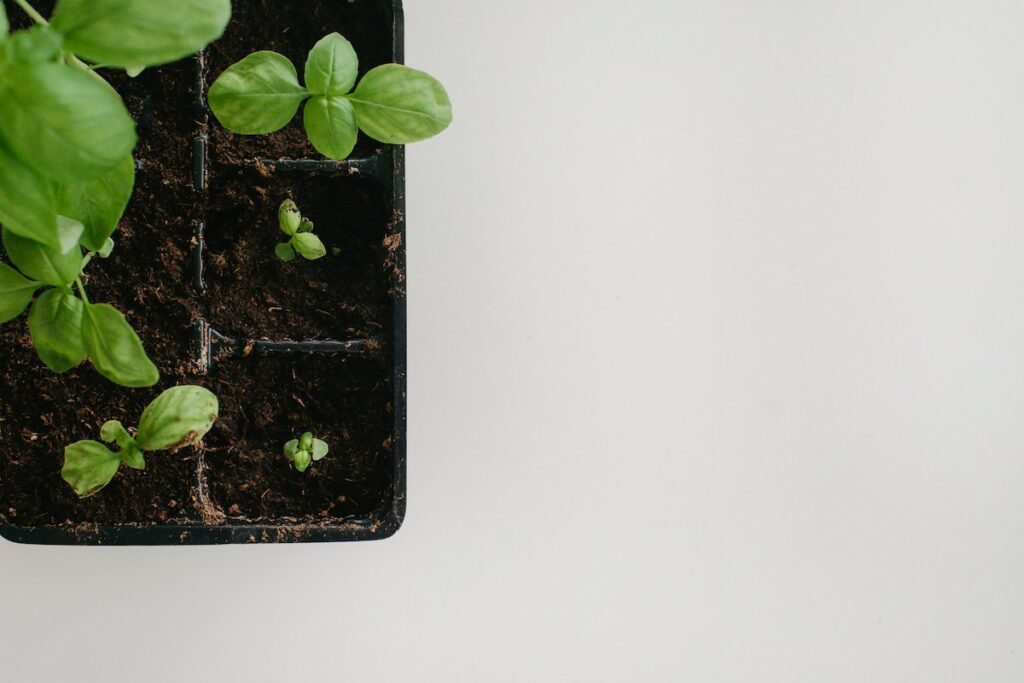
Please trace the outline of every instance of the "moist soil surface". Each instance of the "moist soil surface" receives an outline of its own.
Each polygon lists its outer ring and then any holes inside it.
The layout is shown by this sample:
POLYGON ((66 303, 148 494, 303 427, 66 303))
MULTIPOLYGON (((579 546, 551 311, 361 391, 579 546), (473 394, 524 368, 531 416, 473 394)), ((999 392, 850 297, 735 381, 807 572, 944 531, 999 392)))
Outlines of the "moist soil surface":
MULTIPOLYGON (((136 191, 115 236, 116 249, 108 260, 94 259, 87 270, 90 301, 110 303, 127 315, 162 374, 158 387, 130 390, 103 379, 87 363, 61 376, 49 372, 35 356, 24 316, 0 328, 0 516, 19 526, 182 523, 203 524, 288 521, 321 524, 373 511, 391 495, 393 392, 391 383, 392 287, 398 277, 390 262, 390 195, 376 181, 339 174, 280 172, 259 163, 260 158, 318 158, 295 123, 280 134, 261 139, 233 136, 196 109, 196 61, 187 60, 131 78, 106 72, 138 123, 136 191), (98 437, 101 424, 112 418, 134 426, 146 405, 164 389, 181 384, 207 385, 220 398, 221 418, 200 448, 148 454, 145 472, 122 468, 110 485, 91 498, 80 501, 59 476, 66 444, 98 437), (220 359, 206 375, 198 374, 191 330, 197 319, 205 319, 221 333, 241 339, 375 339, 377 351, 368 358, 281 354, 220 359), (276 205, 290 196, 313 221, 330 254, 319 261, 279 262, 272 247, 285 238, 276 227, 276 205), (282 454, 283 444, 307 430, 328 442, 332 452, 303 475, 295 472, 282 454), (191 175, 193 138, 204 131, 210 139, 207 189, 196 190, 191 175), (206 293, 192 287, 194 233, 204 223, 206 293)), ((361 71, 389 60, 391 23, 383 2, 329 1, 303 3, 236 0, 233 20, 224 38, 209 50, 204 62, 211 79, 232 62, 258 49, 275 49, 295 60, 301 74, 305 53, 322 35, 335 29, 353 41, 363 61, 361 71)), ((372 154, 377 146, 363 142, 356 156, 372 154)))

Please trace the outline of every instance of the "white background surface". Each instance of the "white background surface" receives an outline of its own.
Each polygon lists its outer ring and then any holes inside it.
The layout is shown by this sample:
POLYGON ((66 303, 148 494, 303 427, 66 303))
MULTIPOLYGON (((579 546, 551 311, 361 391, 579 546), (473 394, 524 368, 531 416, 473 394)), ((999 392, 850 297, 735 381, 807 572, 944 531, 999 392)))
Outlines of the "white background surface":
POLYGON ((0 544, 0 679, 14 683, 60 681, 661 682, 1018 682, 1024 679, 1024 360, 1024 3, 988 0, 630 0, 409 0, 408 61, 443 78, 457 104, 457 123, 445 136, 410 149, 410 509, 405 529, 385 543, 335 546, 130 549, 47 549, 0 544))

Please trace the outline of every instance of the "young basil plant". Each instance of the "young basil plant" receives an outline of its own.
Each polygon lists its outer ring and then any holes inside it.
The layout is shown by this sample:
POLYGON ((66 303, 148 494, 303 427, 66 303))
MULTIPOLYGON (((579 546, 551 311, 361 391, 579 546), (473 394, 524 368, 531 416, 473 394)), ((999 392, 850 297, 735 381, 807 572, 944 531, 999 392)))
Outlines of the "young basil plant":
POLYGON ((318 461, 326 457, 329 451, 328 443, 313 437, 312 432, 305 432, 300 439, 289 440, 284 447, 284 455, 293 465, 298 472, 303 473, 307 470, 312 462, 318 461))
MULTIPOLYGON (((77 244, 65 253, 20 236, 4 227, 1 241, 15 268, 0 262, 0 325, 21 315, 29 305, 28 326, 33 344, 40 359, 52 372, 63 373, 90 359, 97 372, 118 384, 129 387, 145 387, 154 385, 159 379, 159 371, 148 357, 137 334, 120 312, 106 304, 94 304, 89 301, 83 280, 83 271, 94 256, 109 255, 113 248, 113 240, 107 240, 100 251, 84 254, 77 244), (42 294, 32 300, 41 289, 42 294)), ((61 228, 68 234, 81 234, 82 224, 60 216, 61 228)))
POLYGON ((398 64, 386 64, 370 70, 357 85, 358 58, 352 45, 338 33, 332 33, 319 41, 308 54, 305 66, 305 85, 300 84, 295 66, 289 59, 275 52, 262 51, 251 54, 222 73, 210 88, 208 100, 213 113, 226 128, 236 133, 250 135, 271 133, 287 126, 305 101, 304 126, 309 140, 320 153, 331 159, 343 160, 353 152, 360 129, 372 139, 391 144, 405 144, 433 137, 448 127, 452 120, 452 104, 442 84, 426 73, 398 64))
POLYGON ((277 244, 275 251, 279 259, 285 262, 290 262, 294 260, 297 254, 307 260, 316 260, 325 256, 327 251, 321 240, 313 233, 314 225, 311 221, 303 216, 294 201, 287 199, 280 206, 278 215, 279 227, 284 234, 289 237, 288 241, 277 244))
POLYGON ((137 140, 134 123, 118 93, 95 71, 101 65, 135 73, 144 68, 171 62, 195 53, 222 34, 230 16, 231 0, 59 0, 49 21, 35 10, 28 0, 14 0, 36 24, 34 28, 12 32, 0 1, 0 225, 15 234, 66 254, 73 245, 62 229, 60 215, 72 218, 82 224, 82 231, 73 239, 92 251, 100 251, 115 229, 133 190, 135 170, 131 154, 137 140))
POLYGON ((81 441, 65 447, 65 460, 61 473, 64 480, 83 498, 96 494, 112 480, 122 464, 137 470, 145 469, 145 453, 157 451, 173 451, 197 444, 209 431, 218 417, 219 406, 217 397, 206 389, 198 386, 178 386, 163 392, 144 411, 134 436, 118 421, 109 421, 102 426, 100 433, 101 441, 117 446, 117 452, 97 441, 81 441))

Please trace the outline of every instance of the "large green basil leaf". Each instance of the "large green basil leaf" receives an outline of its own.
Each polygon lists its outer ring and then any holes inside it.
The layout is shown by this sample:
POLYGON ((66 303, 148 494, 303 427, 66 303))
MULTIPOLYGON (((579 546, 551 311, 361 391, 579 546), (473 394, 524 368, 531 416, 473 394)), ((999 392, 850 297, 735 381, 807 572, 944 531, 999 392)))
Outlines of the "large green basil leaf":
POLYGON ((354 106, 359 128, 371 137, 384 143, 403 144, 423 140, 438 134, 448 127, 452 120, 452 105, 448 95, 441 83, 426 73, 398 64, 386 64, 373 69, 364 76, 354 92, 349 98, 354 106))
POLYGON ((231 15, 231 0, 59 0, 51 21, 52 27, 66 35, 66 47, 79 55, 97 63, 126 68, 137 68, 169 63, 193 54, 221 36, 231 15))
POLYGON ((0 122, 5 140, 11 149, 23 162, 44 175, 62 182, 78 181, 98 177, 128 156, 136 143, 134 124, 120 97, 107 85, 88 72, 58 63, 12 65, 7 74, 9 82, 0 103, 0 122))
POLYGON ((84 343, 82 331, 84 307, 83 302, 65 289, 49 289, 34 302, 28 317, 28 324, 33 344, 41 360, 53 372, 62 373, 80 365, 87 357, 88 353, 84 343))
POLYGON ((65 460, 61 473, 62 477, 75 491, 80 497, 85 498, 95 494, 107 485, 117 473, 121 463, 121 457, 99 442, 93 441, 81 441, 65 447, 65 460))
POLYGON ((355 147, 358 136, 355 114, 351 103, 343 97, 325 96, 319 95, 311 98, 304 110, 304 126, 309 140, 320 153, 329 158, 341 161, 346 159, 355 147))
MULTIPOLYGON (((4 229, 2 234, 3 244, 12 262, 22 273, 31 278, 50 285, 59 287, 69 285, 81 274, 83 257, 80 248, 76 245, 65 253, 35 241, 27 239, 4 229)), ((77 232, 81 234, 81 225, 62 216, 58 219, 66 225, 77 225, 77 232)))
POLYGON ((58 223, 57 200, 54 186, 51 181, 24 164, 6 148, 4 142, 0 139, 0 222, 10 231, 60 249, 69 246, 62 243, 58 223))
POLYGON ((208 99, 211 109, 222 125, 233 132, 243 134, 264 134, 274 132, 288 124, 295 115, 301 103, 309 94, 305 88, 299 84, 296 69, 290 60, 276 52, 262 51, 251 54, 229 68, 218 77, 209 90, 208 99))
POLYGON ((118 310, 107 304, 86 304, 83 322, 83 336, 90 359, 98 372, 117 384, 131 388, 140 388, 155 385, 159 379, 159 371, 147 356, 137 334, 118 310))
POLYGON ((309 53, 305 67, 305 86, 313 93, 327 95, 344 95, 350 92, 355 84, 358 73, 358 60, 355 50, 349 41, 337 33, 332 33, 321 39, 309 53))
POLYGON ((43 284, 27 279, 8 265, 0 263, 0 324, 8 322, 19 316, 25 309, 31 301, 34 294, 43 284))
POLYGON ((75 183, 62 184, 58 189, 58 211, 64 215, 74 216, 85 225, 81 241, 89 250, 98 251, 104 248, 106 242, 116 229, 118 224, 131 197, 135 180, 135 166, 133 158, 129 155, 124 160, 96 179, 75 183))
POLYGON ((166 390, 146 408, 140 420, 136 440, 139 446, 145 451, 175 450, 198 443, 209 431, 218 417, 219 405, 217 397, 207 389, 197 386, 180 386, 166 390))

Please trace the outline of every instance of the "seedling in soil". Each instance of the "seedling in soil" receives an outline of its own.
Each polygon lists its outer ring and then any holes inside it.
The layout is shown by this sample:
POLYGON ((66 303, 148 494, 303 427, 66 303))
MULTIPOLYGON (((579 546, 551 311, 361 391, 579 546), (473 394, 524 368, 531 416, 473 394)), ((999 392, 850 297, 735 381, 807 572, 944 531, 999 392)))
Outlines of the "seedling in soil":
POLYGON ((123 315, 107 304, 90 304, 83 285, 82 270, 92 255, 108 256, 113 234, 134 190, 135 169, 132 153, 137 140, 135 126, 121 98, 96 70, 116 67, 136 76, 144 68, 172 62, 194 53, 222 34, 230 16, 231 0, 60 0, 49 21, 24 0, 12 0, 37 24, 32 28, 11 33, 4 5, 0 0, 0 224, 9 257, 20 272, 0 263, 0 324, 21 315, 39 289, 50 286, 34 303, 28 319, 34 345, 46 366, 61 373, 90 358, 98 371, 116 383, 131 387, 152 386, 159 376, 123 315))
POLYGON ((137 470, 145 469, 144 453, 158 451, 173 451, 197 444, 209 432, 217 418, 219 410, 218 399, 207 389, 196 386, 181 386, 166 390, 144 410, 134 437, 119 421, 109 421, 102 426, 100 436, 104 442, 116 445, 120 450, 114 451, 98 441, 81 441, 65 447, 65 460, 61 475, 82 499, 96 494, 112 480, 122 464, 137 470))
POLYGON ((28 0, 12 0, 37 24, 33 28, 12 33, 0 2, 0 223, 13 233, 66 253, 80 242, 88 249, 98 252, 113 232, 134 188, 133 150, 137 140, 134 123, 119 95, 96 71, 102 68, 123 69, 134 75, 147 67, 169 63, 195 53, 222 34, 230 16, 231 0, 60 0, 49 21, 31 6, 28 0), (76 220, 81 227, 76 234, 62 226, 60 215, 76 220))
POLYGON ((386 64, 368 71, 356 87, 358 59, 352 44, 338 33, 332 33, 319 41, 308 54, 305 66, 305 85, 300 84, 295 66, 286 56, 270 51, 255 52, 224 71, 210 88, 208 99, 213 113, 224 127, 235 133, 252 135, 272 133, 286 126, 305 101, 304 126, 309 140, 320 153, 331 159, 344 160, 352 153, 360 130, 373 139, 390 144, 405 144, 433 137, 448 127, 452 120, 452 104, 442 84, 426 73, 398 64, 386 64))
POLYGON ((288 242, 279 243, 274 251, 283 262, 290 262, 294 260, 297 254, 307 260, 316 260, 325 256, 327 252, 321 240, 313 233, 314 225, 311 221, 303 216, 294 201, 287 199, 280 205, 278 217, 280 230, 290 238, 288 242))
POLYGON ((284 455, 294 466, 298 472, 303 473, 308 469, 311 463, 321 460, 328 455, 329 447, 327 443, 319 439, 314 438, 312 432, 306 432, 298 439, 287 442, 284 447, 284 455))
MULTIPOLYGON (((128 387, 146 387, 154 385, 159 379, 158 369, 148 357, 138 336, 121 312, 109 305, 92 303, 86 295, 84 269, 95 256, 110 255, 114 243, 108 239, 101 250, 86 253, 76 244, 66 253, 20 236, 4 228, 1 236, 7 255, 18 270, 0 262, 0 325, 18 317, 29 307, 28 325, 32 341, 40 359, 52 372, 65 373, 89 359, 99 373, 117 384, 128 387), (31 301, 41 289, 43 294, 31 301)), ((60 216, 62 226, 73 232, 81 230, 82 224, 60 216)))

